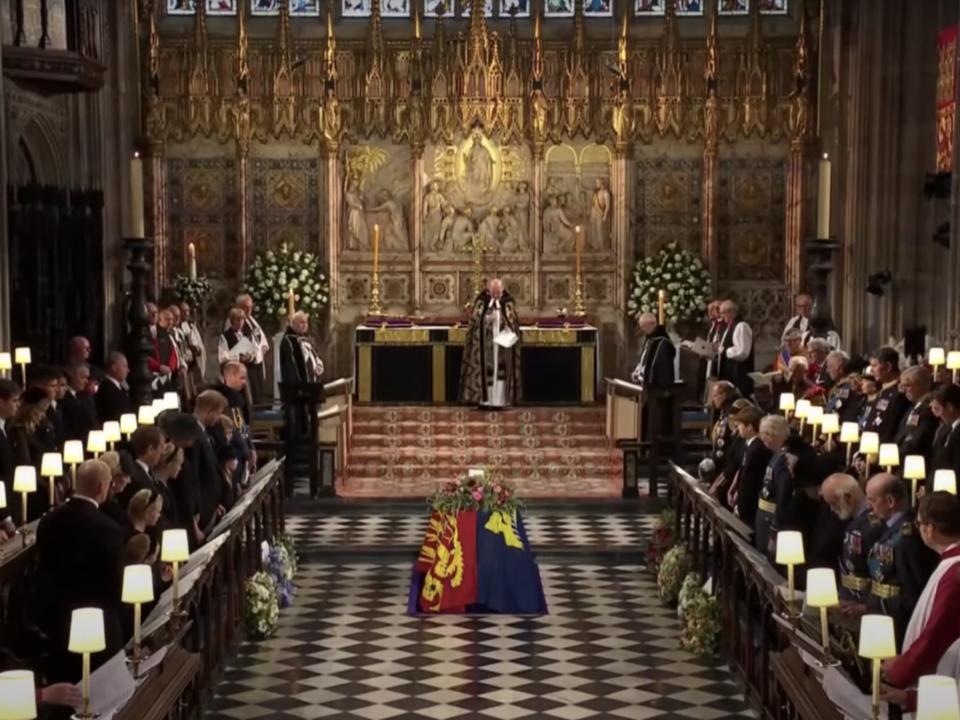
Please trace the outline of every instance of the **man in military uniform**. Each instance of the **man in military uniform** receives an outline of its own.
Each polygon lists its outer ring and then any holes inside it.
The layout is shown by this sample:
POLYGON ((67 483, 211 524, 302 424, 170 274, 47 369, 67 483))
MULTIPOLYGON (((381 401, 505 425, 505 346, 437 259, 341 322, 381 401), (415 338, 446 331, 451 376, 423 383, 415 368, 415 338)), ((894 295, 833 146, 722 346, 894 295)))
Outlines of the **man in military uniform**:
POLYGON ((783 448, 789 436, 789 426, 785 417, 777 415, 768 415, 760 421, 760 439, 773 455, 767 467, 761 487, 755 519, 755 531, 754 540, 757 550, 768 555, 772 561, 775 554, 774 540, 779 529, 785 529, 777 526, 778 507, 784 502, 789 503, 792 496, 793 480, 783 448))
POLYGON ((874 407, 865 419, 864 431, 878 432, 880 443, 893 442, 898 428, 903 417, 909 409, 910 404, 906 397, 899 389, 899 355, 895 349, 888 347, 881 347, 871 359, 871 369, 880 386, 874 407))
POLYGON ((710 392, 710 403, 715 421, 711 429, 711 454, 701 465, 701 479, 711 482, 722 479, 719 476, 724 467, 730 446, 736 436, 735 429, 730 422, 729 417, 733 411, 733 404, 740 396, 739 391, 730 383, 726 381, 718 381, 713 383, 710 392))
POLYGON ((856 422, 862 408, 863 398, 860 392, 859 383, 856 377, 849 373, 850 357, 842 351, 833 351, 827 356, 826 365, 826 371, 832 382, 827 398, 825 413, 837 413, 841 422, 856 422))
POLYGON ((930 396, 932 388, 932 376, 926 368, 921 366, 915 366, 903 371, 900 380, 900 389, 912 405, 903 418, 893 441, 899 446, 900 457, 904 458, 908 455, 920 455, 925 458, 929 467, 934 437, 936 433, 938 422, 930 407, 930 396))
POLYGON ((871 510, 884 524, 883 531, 869 552, 867 562, 871 580, 870 593, 866 606, 866 612, 884 614, 893 617, 898 648, 917 601, 938 562, 938 556, 923 543, 916 528, 913 512, 908 509, 908 492, 903 480, 889 473, 879 473, 867 482, 866 497, 871 510))
POLYGON ((870 580, 867 559, 873 545, 882 533, 884 523, 871 512, 862 488, 854 476, 844 473, 836 473, 829 476, 821 486, 821 495, 834 514, 846 523, 839 562, 840 588, 840 599, 845 612, 864 612, 870 584, 870 580))

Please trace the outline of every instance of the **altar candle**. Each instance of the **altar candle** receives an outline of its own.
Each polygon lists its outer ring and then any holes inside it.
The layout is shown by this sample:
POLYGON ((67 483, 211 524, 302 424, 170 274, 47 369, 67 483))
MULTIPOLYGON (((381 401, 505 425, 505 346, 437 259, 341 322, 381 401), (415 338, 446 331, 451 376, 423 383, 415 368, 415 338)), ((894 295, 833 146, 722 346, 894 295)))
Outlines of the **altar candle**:
POLYGON ((295 296, 293 288, 290 288, 288 294, 288 318, 292 318, 295 312, 295 296))
POLYGON ((665 309, 666 293, 664 289, 660 289, 658 292, 658 323, 661 325, 665 325, 665 309))
POLYGON ((575 252, 576 274, 578 278, 581 275, 582 265, 582 259, 583 237, 582 229, 579 225, 575 227, 575 252))
POLYGON ((822 158, 819 163, 818 211, 817 216, 817 235, 818 239, 828 239, 830 236, 830 203, 831 181, 831 164, 828 154, 824 153, 822 158))
POLYGON ((190 280, 197 280, 197 274, 196 251, 194 243, 190 242, 188 245, 189 268, 190 280))
POLYGON ((141 238, 145 236, 144 209, 143 164, 139 153, 135 152, 130 161, 130 221, 129 238, 141 238))
POLYGON ((379 253, 380 237, 380 228, 378 224, 374 224, 373 229, 373 271, 376 275, 378 272, 379 253))

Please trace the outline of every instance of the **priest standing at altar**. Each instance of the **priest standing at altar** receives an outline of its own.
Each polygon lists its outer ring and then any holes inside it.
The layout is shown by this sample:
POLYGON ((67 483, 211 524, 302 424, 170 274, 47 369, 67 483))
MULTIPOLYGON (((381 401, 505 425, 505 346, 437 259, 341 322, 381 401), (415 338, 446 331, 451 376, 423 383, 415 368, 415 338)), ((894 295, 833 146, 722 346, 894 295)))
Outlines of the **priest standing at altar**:
POLYGON ((486 408, 503 408, 515 403, 519 396, 520 382, 520 364, 519 347, 520 325, 514 300, 503 288, 502 280, 496 278, 490 280, 486 289, 480 292, 472 305, 470 323, 467 333, 460 375, 460 401, 464 404, 471 404, 486 408))

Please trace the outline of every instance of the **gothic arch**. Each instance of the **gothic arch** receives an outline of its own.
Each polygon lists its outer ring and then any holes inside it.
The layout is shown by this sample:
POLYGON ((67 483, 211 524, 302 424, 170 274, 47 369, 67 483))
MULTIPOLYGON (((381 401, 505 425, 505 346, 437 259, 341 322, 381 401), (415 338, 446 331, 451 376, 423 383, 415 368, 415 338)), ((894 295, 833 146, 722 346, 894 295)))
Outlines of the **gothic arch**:
POLYGON ((36 112, 27 120, 15 143, 15 153, 16 161, 11 182, 18 185, 32 183, 63 187, 66 181, 65 164, 61 145, 57 130, 49 118, 36 112))

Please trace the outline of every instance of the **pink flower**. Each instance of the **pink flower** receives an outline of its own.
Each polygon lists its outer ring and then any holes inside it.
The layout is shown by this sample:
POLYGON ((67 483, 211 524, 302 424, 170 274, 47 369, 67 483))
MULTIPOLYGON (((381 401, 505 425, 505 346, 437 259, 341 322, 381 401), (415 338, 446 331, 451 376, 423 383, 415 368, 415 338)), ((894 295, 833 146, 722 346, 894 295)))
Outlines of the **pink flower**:
POLYGON ((483 498, 483 493, 481 489, 478 488, 473 491, 472 495, 474 499, 478 502, 482 500, 483 498))
POLYGON ((493 487, 494 492, 498 494, 502 492, 502 488, 499 484, 495 484, 493 487))

